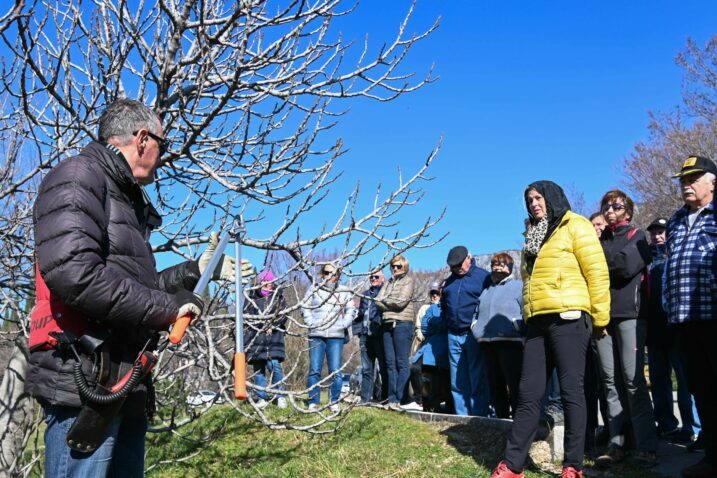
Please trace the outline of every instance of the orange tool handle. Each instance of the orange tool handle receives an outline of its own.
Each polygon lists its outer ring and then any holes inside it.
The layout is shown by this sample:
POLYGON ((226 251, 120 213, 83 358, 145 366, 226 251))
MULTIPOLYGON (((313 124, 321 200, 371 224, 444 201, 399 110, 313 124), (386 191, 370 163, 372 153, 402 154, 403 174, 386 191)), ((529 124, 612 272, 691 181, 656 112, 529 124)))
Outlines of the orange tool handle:
POLYGON ((193 317, 186 315, 185 316, 179 317, 174 324, 171 331, 169 335, 169 341, 175 345, 179 343, 182 339, 193 317))
POLYGON ((246 383, 246 358, 244 352, 235 352, 234 357, 234 375, 235 381, 234 388, 235 398, 238 400, 246 400, 247 396, 246 383))

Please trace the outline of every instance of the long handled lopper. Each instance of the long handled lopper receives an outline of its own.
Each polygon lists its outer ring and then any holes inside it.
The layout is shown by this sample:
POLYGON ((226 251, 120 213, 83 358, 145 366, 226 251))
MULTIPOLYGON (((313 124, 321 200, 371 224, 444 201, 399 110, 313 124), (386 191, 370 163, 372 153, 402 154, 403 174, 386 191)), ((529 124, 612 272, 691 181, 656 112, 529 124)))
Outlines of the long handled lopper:
MULTIPOLYGON (((235 271, 235 330, 236 342, 234 358, 235 380, 234 391, 236 400, 245 400, 247 397, 246 384, 246 359, 244 350, 243 329, 243 315, 244 301, 243 286, 240 268, 236 266, 235 271)), ((232 231, 235 241, 235 260, 237 264, 241 264, 241 235, 247 230, 240 215, 235 220, 232 231)))

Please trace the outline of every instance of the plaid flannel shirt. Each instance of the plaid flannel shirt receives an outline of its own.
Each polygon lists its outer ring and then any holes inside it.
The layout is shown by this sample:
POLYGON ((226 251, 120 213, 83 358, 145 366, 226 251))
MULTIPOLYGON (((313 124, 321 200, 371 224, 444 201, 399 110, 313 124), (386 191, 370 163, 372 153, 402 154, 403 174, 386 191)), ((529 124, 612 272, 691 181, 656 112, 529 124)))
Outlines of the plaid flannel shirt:
POLYGON ((685 206, 674 213, 667 224, 666 235, 668 255, 665 267, 665 276, 664 299, 669 322, 673 324, 695 321, 717 319, 717 222, 715 216, 714 203, 710 203, 699 215, 690 230, 688 222, 689 207, 685 206))

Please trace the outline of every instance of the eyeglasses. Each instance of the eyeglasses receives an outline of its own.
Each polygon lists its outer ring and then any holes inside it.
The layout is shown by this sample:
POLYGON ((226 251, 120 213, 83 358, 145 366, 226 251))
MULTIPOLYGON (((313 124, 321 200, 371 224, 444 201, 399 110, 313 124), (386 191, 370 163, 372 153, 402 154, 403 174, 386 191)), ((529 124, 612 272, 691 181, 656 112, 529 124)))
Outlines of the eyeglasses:
POLYGON ((334 271, 329 271, 324 270, 321 274, 324 276, 329 276, 334 274, 334 271))
MULTIPOLYGON (((147 135, 158 143, 160 157, 167 153, 168 147, 168 140, 157 135, 147 130, 147 135)), ((133 136, 135 136, 138 134, 140 130, 137 130, 132 133, 133 136)))
POLYGON ((395 269, 399 270, 403 269, 403 265, 401 264, 391 264, 391 269, 395 269))
POLYGON ((372 280, 376 280, 380 279, 380 276, 378 275, 373 275, 369 276, 369 279, 372 280))
POLYGON ((615 212, 625 209, 625 206, 620 204, 614 203, 616 204, 607 204, 603 206, 602 211, 606 212, 612 208, 615 212))

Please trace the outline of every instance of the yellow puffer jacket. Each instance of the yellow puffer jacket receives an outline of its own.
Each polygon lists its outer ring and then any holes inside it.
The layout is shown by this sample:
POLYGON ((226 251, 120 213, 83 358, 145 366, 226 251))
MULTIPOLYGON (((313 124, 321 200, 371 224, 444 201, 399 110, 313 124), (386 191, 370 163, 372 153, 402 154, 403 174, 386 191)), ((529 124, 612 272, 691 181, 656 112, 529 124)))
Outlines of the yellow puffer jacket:
POLYGON ((563 217, 560 223, 542 247, 535 261, 532 274, 528 274, 525 258, 522 262, 524 317, 526 322, 533 316, 577 310, 585 311, 591 315, 594 326, 604 327, 609 323, 610 309, 609 273, 604 253, 591 223, 585 218, 568 210, 563 217))

